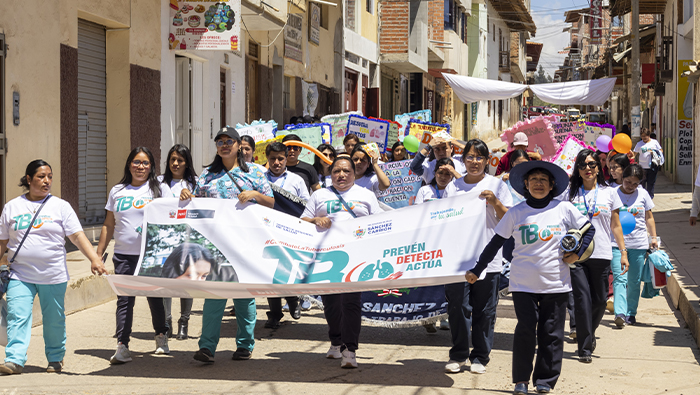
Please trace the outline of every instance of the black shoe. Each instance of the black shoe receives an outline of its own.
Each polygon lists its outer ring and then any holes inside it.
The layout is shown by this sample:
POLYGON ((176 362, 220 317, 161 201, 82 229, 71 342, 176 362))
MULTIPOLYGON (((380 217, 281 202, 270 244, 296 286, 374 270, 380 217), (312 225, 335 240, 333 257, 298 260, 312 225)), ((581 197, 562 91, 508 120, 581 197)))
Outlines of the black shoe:
POLYGON ((269 318, 264 325, 264 328, 276 329, 280 327, 281 326, 280 321, 275 319, 269 318))
POLYGON ((515 395, 523 395, 528 393, 528 388, 527 384, 523 383, 517 383, 515 387, 513 393, 515 395))
POLYGON ((636 325, 637 321, 635 316, 628 316, 626 320, 629 325, 636 325))
POLYGON ((437 331, 437 329, 435 323, 429 323, 431 324, 426 324, 422 326, 426 329, 427 334, 428 333, 436 333, 437 331))
POLYGON ((579 362, 584 363, 592 363, 592 356, 590 355, 582 355, 584 356, 579 356, 579 362))
POLYGON ((298 302, 296 306, 292 311, 290 308, 290 313, 293 319, 298 320, 301 318, 301 304, 299 303, 298 302))
POLYGON ((536 387, 536 388, 537 393, 550 393, 552 388, 547 385, 543 384, 538 384, 536 387))
POLYGON ((201 348, 195 353, 193 358, 201 362, 209 363, 213 363, 215 362, 213 354, 209 350, 205 348, 201 348))
POLYGON ((167 326, 166 337, 168 338, 172 338, 173 336, 173 332, 172 327, 173 329, 172 319, 168 319, 167 321, 166 319, 166 328, 167 326))
POLYGON ((188 321, 186 320, 180 319, 178 322, 178 333, 176 337, 177 340, 184 340, 188 339, 188 321))
POLYGON ((594 352, 596 348, 597 344, 595 337, 594 337, 592 341, 591 352, 594 352))
POLYGON ((235 360, 248 360, 250 359, 252 355, 252 351, 242 348, 238 348, 233 354, 232 359, 235 360))

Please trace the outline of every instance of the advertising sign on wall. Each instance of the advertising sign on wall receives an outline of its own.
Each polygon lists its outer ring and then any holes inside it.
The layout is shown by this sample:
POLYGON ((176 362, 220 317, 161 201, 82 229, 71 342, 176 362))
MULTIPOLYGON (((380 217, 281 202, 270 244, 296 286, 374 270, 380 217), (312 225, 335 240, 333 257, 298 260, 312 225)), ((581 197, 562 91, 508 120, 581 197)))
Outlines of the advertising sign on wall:
POLYGON ((295 61, 302 62, 302 16, 289 12, 287 24, 284 29, 284 40, 285 44, 284 57, 295 61))
POLYGON ((692 60, 679 60, 677 73, 678 89, 677 103, 678 111, 677 154, 678 161, 677 163, 678 181, 681 183, 688 184, 692 183, 693 139, 692 133, 693 129, 693 91, 687 78, 681 78, 682 73, 689 70, 689 65, 692 60))
POLYGON ((170 15, 169 48, 183 50, 228 50, 239 51, 239 45, 241 10, 241 1, 184 1, 170 0, 170 15))
POLYGON ((309 29, 309 42, 319 45, 320 41, 320 26, 321 10, 320 5, 312 2, 308 4, 310 8, 309 29))

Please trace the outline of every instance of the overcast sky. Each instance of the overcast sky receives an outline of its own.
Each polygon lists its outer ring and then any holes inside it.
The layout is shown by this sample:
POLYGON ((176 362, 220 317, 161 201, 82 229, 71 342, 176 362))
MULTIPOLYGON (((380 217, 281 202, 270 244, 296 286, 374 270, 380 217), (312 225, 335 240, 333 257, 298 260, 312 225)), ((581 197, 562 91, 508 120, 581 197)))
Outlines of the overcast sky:
POLYGON ((540 64, 553 78, 555 70, 561 66, 566 55, 557 53, 568 46, 570 41, 569 33, 562 32, 563 28, 567 26, 564 22, 564 13, 569 10, 577 9, 588 7, 590 1, 582 0, 531 0, 531 14, 537 28, 537 34, 527 41, 544 43, 538 66, 538 70, 540 64))

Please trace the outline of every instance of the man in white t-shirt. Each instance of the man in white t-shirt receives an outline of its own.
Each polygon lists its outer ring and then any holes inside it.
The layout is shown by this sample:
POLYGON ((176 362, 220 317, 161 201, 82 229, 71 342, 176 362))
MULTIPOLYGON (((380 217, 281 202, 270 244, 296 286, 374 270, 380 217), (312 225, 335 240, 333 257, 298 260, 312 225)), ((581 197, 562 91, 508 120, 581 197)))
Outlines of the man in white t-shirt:
POLYGON ((644 128, 641 132, 641 140, 635 145, 634 152, 638 154, 638 162, 644 170, 644 178, 641 183, 643 187, 649 194, 653 200, 654 195, 654 189, 658 168, 652 167, 652 152, 656 151, 663 156, 663 151, 658 141, 650 137, 651 133, 648 129, 644 128))

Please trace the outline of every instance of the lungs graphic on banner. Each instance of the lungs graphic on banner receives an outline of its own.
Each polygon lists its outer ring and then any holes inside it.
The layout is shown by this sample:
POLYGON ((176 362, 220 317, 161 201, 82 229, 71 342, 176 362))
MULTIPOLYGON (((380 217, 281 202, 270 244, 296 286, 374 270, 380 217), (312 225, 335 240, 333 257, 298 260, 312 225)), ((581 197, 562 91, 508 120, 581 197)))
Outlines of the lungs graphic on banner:
POLYGON ((555 140, 554 133, 550 120, 544 117, 536 117, 538 118, 517 122, 512 128, 505 130, 501 137, 502 140, 506 142, 511 146, 515 134, 519 132, 525 133, 528 137, 528 151, 539 153, 544 160, 550 160, 557 152, 559 145, 555 140))
POLYGON ((346 130, 346 134, 355 134, 361 142, 368 143, 376 143, 380 153, 385 153, 387 146, 387 140, 389 128, 389 122, 379 119, 369 119, 359 115, 353 114, 349 116, 346 130))
POLYGON ((481 227, 465 227, 464 223, 482 223, 485 219, 485 203, 478 198, 478 193, 469 193, 455 197, 432 201, 419 205, 336 223, 326 231, 298 218, 261 206, 222 199, 197 198, 182 202, 174 198, 157 199, 146 207, 143 226, 146 231, 142 242, 140 259, 134 275, 110 275, 107 280, 118 295, 217 299, 286 296, 305 294, 326 294, 420 287, 464 281, 464 273, 473 267, 487 240, 481 227), (206 281, 191 281, 188 270, 179 263, 188 262, 187 253, 197 250, 197 264, 208 270, 206 281), (447 235, 459 234, 469 243, 454 243, 447 235))

